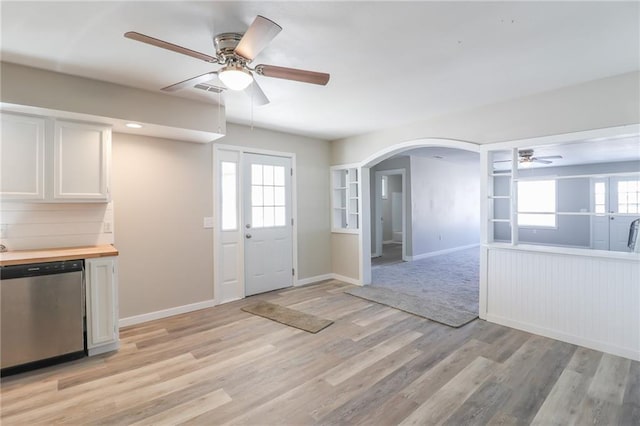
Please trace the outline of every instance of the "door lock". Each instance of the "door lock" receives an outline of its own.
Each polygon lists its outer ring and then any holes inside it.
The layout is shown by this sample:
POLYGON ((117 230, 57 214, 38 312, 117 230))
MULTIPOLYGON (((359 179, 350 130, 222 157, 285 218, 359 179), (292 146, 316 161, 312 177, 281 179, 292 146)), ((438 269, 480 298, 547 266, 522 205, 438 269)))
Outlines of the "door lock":
POLYGON ((251 227, 251 224, 247 224, 244 226, 248 229, 252 228, 251 227))

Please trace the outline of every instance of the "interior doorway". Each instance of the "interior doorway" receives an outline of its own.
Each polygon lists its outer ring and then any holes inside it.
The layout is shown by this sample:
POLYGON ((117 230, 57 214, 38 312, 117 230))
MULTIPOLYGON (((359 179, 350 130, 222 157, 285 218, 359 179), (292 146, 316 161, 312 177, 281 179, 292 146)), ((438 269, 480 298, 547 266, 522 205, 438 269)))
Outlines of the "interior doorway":
POLYGON ((372 249, 372 266, 377 266, 398 263, 406 260, 407 253, 406 248, 406 178, 404 169, 395 169, 391 170, 375 171, 373 190, 374 210, 372 215, 373 219, 372 233, 375 237, 372 249))

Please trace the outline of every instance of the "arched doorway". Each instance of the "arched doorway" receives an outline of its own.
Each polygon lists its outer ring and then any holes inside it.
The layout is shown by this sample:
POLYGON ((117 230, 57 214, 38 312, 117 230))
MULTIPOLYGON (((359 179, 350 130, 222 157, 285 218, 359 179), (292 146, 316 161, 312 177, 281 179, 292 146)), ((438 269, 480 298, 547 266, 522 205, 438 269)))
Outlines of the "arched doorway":
MULTIPOLYGON (((442 138, 425 138, 399 143, 385 148, 371 155, 360 163, 360 176, 369 176, 371 168, 377 164, 401 153, 421 148, 442 148, 466 151, 480 154, 480 145, 469 142, 442 138)), ((361 191, 362 193, 362 218, 361 222, 362 230, 359 245, 360 276, 362 285, 366 285, 371 283, 371 214, 372 209, 371 190, 371 184, 370 179, 363 179, 361 191)))

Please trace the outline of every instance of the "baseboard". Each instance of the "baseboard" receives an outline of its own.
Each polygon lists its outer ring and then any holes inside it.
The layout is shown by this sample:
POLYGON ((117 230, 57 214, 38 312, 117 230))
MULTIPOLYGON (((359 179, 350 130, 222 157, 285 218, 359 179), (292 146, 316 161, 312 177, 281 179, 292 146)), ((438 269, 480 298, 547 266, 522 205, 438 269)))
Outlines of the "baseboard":
POLYGON ((336 280, 351 284, 362 286, 361 280, 352 278, 337 274, 333 273, 335 274, 331 274, 331 277, 336 280))
POLYGON ((438 251, 425 253, 414 256, 406 256, 406 260, 411 261, 419 260, 427 258, 441 255, 450 253, 480 246, 478 242, 477 244, 474 244, 456 247, 448 249, 440 250, 438 251))
POLYGON ((205 301, 176 307, 144 314, 119 319, 119 326, 120 328, 141 323, 163 318, 212 307, 215 305, 214 300, 207 300, 205 301))
POLYGON ((488 313, 486 316, 487 321, 554 339, 615 355, 638 361, 640 361, 640 351, 636 351, 630 348, 621 347, 604 342, 590 339, 569 334, 528 323, 518 321, 488 313))
POLYGON ((333 279, 333 274, 329 273, 330 274, 324 274, 302 279, 298 279, 294 285, 294 287, 306 285, 326 280, 333 279))

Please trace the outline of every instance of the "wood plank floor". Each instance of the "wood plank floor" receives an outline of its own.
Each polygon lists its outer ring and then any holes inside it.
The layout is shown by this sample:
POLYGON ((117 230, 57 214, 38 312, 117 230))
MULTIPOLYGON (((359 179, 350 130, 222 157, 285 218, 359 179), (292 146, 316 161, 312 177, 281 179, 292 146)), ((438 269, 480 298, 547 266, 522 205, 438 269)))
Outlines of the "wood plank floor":
POLYGON ((640 363, 477 320, 457 330, 342 293, 351 286, 331 280, 321 284, 275 292, 212 308, 126 328, 121 331, 122 349, 118 352, 3 379, 1 387, 1 425, 66 424, 186 424, 311 425, 356 424, 379 425, 441 424, 640 425, 640 363), (333 325, 314 335, 243 312, 239 308, 260 298, 336 321, 333 325))

